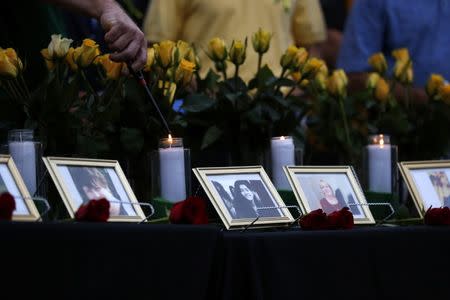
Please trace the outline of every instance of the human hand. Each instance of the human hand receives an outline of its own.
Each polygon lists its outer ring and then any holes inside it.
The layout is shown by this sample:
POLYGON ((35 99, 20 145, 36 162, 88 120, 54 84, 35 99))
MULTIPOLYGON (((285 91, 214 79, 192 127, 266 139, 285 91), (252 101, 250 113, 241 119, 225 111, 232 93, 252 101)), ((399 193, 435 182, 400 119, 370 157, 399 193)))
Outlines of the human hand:
POLYGON ((104 29, 105 33, 104 39, 110 49, 116 52, 109 57, 114 61, 130 63, 133 70, 138 71, 142 69, 145 65, 147 57, 147 44, 143 33, 133 21, 115 1, 105 1, 104 6, 99 19, 102 27, 104 29))

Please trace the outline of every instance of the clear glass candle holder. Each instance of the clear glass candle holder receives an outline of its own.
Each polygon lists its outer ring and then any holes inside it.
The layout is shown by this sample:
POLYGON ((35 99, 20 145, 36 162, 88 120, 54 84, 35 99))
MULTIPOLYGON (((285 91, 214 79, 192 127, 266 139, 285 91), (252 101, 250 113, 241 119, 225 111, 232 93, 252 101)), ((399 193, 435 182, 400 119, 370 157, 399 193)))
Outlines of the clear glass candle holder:
POLYGON ((302 149, 296 148, 293 141, 292 137, 288 136, 281 136, 279 137, 272 137, 271 142, 270 169, 266 170, 270 175, 273 183, 278 190, 290 190, 292 189, 289 183, 286 175, 284 171, 284 166, 288 166, 303 165, 303 153, 302 149))
POLYGON ((3 147, 3 152, 11 155, 14 162, 18 169, 31 196, 38 196, 45 197, 47 191, 45 182, 42 181, 45 173, 45 167, 42 160, 43 150, 42 143, 35 139, 33 130, 29 129, 15 129, 9 131, 7 143, 3 147))
POLYGON ((378 134, 369 136, 368 144, 365 146, 363 156, 363 177, 364 188, 366 191, 378 193, 394 194, 398 193, 398 171, 397 167, 398 155, 398 146, 390 144, 390 135, 378 134))
POLYGON ((151 156, 151 174, 152 198, 161 198, 167 201, 174 203, 185 200, 190 193, 191 181, 190 176, 191 172, 190 153, 190 149, 184 148, 182 138, 173 138, 172 137, 160 139, 158 150, 152 151, 151 156))

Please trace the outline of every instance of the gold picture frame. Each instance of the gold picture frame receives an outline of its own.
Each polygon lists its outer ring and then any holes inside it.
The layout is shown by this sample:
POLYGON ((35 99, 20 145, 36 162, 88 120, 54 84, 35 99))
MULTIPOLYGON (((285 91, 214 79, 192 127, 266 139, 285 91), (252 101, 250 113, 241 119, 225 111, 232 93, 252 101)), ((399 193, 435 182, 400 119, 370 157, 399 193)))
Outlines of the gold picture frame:
POLYGON ((450 185, 449 181, 450 175, 450 160, 435 160, 433 161, 410 161, 398 163, 399 170, 406 184, 420 218, 423 218, 426 211, 430 206, 435 207, 450 206, 450 185))
POLYGON ((91 199, 105 198, 110 201, 111 208, 109 221, 120 222, 140 222, 146 218, 117 160, 105 160, 78 158, 50 157, 44 157, 43 160, 71 218, 73 218, 80 205, 91 199))
POLYGON ((299 205, 303 213, 307 213, 320 208, 327 213, 337 210, 346 206, 352 211, 355 224, 375 224, 375 220, 368 206, 362 189, 352 167, 348 166, 285 166, 284 170, 299 205), (348 205, 350 204, 363 204, 361 205, 348 205))
POLYGON ((237 229, 245 227, 251 224, 255 228, 287 225, 295 221, 294 220, 267 174, 261 166, 249 166, 247 167, 202 168, 195 168, 193 171, 221 219, 227 229, 237 229), (281 207, 277 209, 260 209, 263 207, 281 207), (256 219, 257 215, 261 216, 253 225, 252 222, 256 219))
POLYGON ((13 213, 12 221, 37 221, 40 217, 39 211, 38 211, 20 174, 11 156, 9 155, 0 155, 0 185, 5 187, 3 189, 11 194, 15 199, 16 205, 16 209, 13 213))

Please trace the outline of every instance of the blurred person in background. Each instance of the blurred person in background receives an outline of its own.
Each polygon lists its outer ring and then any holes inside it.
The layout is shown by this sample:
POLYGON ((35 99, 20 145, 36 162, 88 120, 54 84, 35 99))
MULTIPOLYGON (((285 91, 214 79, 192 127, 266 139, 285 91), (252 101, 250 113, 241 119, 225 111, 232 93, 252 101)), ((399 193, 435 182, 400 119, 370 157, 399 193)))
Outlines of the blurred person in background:
MULTIPOLYGON (((364 86, 368 73, 371 69, 368 63, 368 57, 377 52, 382 52, 386 58, 389 66, 392 67, 394 60, 391 53, 394 49, 407 48, 413 63, 414 74, 412 95, 417 103, 424 103, 428 100, 423 87, 431 73, 442 74, 446 79, 450 78, 450 63, 448 59, 450 52, 450 37, 447 33, 450 23, 450 2, 446 0, 418 0, 414 1, 404 0, 356 0, 348 19, 338 60, 337 67, 342 68, 348 73, 352 89, 358 89, 364 86)), ((395 93, 400 101, 405 93, 398 84, 395 93)))
POLYGON ((325 41, 316 46, 321 58, 326 62, 329 69, 331 70, 335 69, 338 55, 342 40, 345 23, 352 5, 353 0, 322 0, 320 1, 326 24, 327 30, 327 37, 325 41))
MULTIPOLYGON (((165 40, 182 40, 195 45, 202 67, 200 72, 203 77, 214 64, 207 56, 204 50, 211 39, 217 37, 225 40, 229 48, 233 39, 244 41, 247 36, 250 45, 252 34, 261 29, 272 33, 272 39, 270 48, 263 61, 263 65, 268 64, 276 76, 282 71, 279 63, 280 57, 288 46, 295 43, 297 46, 310 47, 325 40, 326 35, 324 21, 319 0, 297 0, 287 1, 261 0, 233 0, 219 1, 197 0, 152 0, 148 8, 144 22, 144 32, 148 40, 152 42, 159 42, 165 40)), ((248 49, 246 61, 240 68, 240 75, 246 82, 255 75, 258 57, 254 51, 248 49)))

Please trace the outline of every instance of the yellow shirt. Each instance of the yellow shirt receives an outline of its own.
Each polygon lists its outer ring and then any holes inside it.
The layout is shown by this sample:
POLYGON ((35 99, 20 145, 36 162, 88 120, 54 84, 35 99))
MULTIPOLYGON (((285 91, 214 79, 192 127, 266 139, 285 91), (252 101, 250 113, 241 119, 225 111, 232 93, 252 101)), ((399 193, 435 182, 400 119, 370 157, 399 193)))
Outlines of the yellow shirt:
MULTIPOLYGON (((275 74, 279 75, 281 68, 279 64, 280 57, 289 45, 293 43, 305 45, 310 45, 325 39, 325 25, 320 5, 318 0, 293 0, 290 10, 286 11, 280 2, 275 3, 275 0, 152 0, 144 22, 144 32, 148 40, 154 42, 165 40, 182 40, 195 44, 202 65, 201 74, 206 74, 213 64, 204 52, 210 39, 217 37, 224 39, 229 47, 233 39, 239 39, 243 41, 248 38, 247 58, 245 62, 240 68, 240 76, 247 81, 253 77, 256 72, 258 56, 253 49, 250 36, 260 28, 273 33, 270 48, 263 58, 263 65, 268 64, 275 74)), ((228 67, 229 75, 233 74, 234 69, 229 62, 228 67)))

